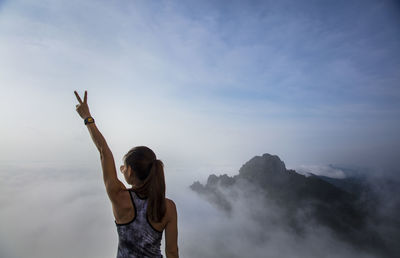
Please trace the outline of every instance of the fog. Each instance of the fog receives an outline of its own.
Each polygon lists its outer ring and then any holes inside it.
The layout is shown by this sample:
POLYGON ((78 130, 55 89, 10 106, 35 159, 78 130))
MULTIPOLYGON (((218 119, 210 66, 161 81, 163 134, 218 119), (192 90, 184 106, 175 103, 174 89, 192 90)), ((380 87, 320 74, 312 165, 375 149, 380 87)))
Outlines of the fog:
MULTIPOLYGON (((3 166, 0 173, 0 250, 0 257, 18 258, 23 257, 43 258, 50 257, 112 257, 116 255, 118 240, 110 203, 106 194, 101 175, 99 170, 87 167, 68 169, 39 166, 31 168, 12 166, 7 167, 3 166)), ((205 178, 192 178, 183 174, 186 170, 201 174, 203 169, 209 169, 211 175, 212 168, 199 169, 187 167, 166 169, 167 197, 175 201, 178 212, 178 244, 181 257, 339 257, 375 257, 337 239, 329 229, 316 224, 312 217, 308 216, 307 207, 296 215, 298 221, 304 225, 304 232, 300 235, 296 234, 288 227, 281 209, 258 193, 259 189, 242 181, 241 187, 232 189, 230 194, 236 197, 232 201, 233 213, 229 216, 188 188, 193 181, 199 179, 204 182, 205 178), (182 173, 182 180, 176 181, 168 177, 169 173, 182 173)), ((389 236, 398 236, 398 228, 389 226, 398 226, 395 221, 388 221, 382 230, 391 231, 389 236)), ((387 215, 388 210, 395 211, 399 204, 398 199, 393 197, 383 212, 392 219, 394 214, 387 215)), ((161 248, 164 256, 164 234, 161 248)), ((229 191, 222 187, 220 191, 229 191)))
MULTIPOLYGON (((370 246, 361 247, 352 243, 347 242, 328 227, 321 224, 314 215, 312 203, 304 205, 301 209, 295 211, 295 222, 300 225, 300 230, 293 228, 285 210, 285 204, 278 205, 266 195, 266 191, 256 187, 245 181, 240 180, 237 187, 226 188, 219 185, 218 189, 232 206, 232 212, 225 212, 216 204, 212 206, 221 212, 208 216, 209 209, 205 209, 204 216, 211 220, 204 225, 201 223, 200 231, 196 235, 208 246, 202 250, 196 248, 189 257, 336 257, 398 257, 400 250, 397 243, 400 239, 400 220, 398 216, 400 212, 400 198, 399 181, 391 181, 399 179, 392 178, 378 179, 365 175, 367 183, 372 187, 368 191, 374 192, 374 195, 362 196, 361 199, 376 196, 379 200, 362 200, 361 203, 370 203, 370 209, 378 209, 377 214, 366 218, 365 233, 370 235, 366 239, 373 239, 377 236, 378 246, 384 241, 383 249, 370 246)), ((370 214, 376 214, 372 210, 370 214)))

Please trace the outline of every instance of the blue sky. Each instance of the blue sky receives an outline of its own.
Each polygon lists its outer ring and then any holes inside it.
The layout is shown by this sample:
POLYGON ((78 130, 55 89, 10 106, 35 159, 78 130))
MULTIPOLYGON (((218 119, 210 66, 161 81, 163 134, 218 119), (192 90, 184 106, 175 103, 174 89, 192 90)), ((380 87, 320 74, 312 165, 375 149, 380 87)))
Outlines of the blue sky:
POLYGON ((119 159, 132 146, 140 144, 151 146, 174 165, 183 163, 198 166, 203 164, 232 166, 236 168, 252 157, 266 152, 279 155, 289 167, 334 163, 387 166, 387 170, 393 170, 398 156, 393 153, 400 150, 399 129, 400 30, 399 5, 394 1, 191 1, 160 1, 156 2, 142 1, 2 1, 0 5, 0 86, 3 92, 1 101, 3 126, 1 130, 3 146, 1 153, 3 163, 14 164, 22 147, 35 153, 20 156, 27 161, 57 164, 62 161, 92 164, 83 153, 96 151, 75 110, 74 90, 88 90, 91 112, 119 159))

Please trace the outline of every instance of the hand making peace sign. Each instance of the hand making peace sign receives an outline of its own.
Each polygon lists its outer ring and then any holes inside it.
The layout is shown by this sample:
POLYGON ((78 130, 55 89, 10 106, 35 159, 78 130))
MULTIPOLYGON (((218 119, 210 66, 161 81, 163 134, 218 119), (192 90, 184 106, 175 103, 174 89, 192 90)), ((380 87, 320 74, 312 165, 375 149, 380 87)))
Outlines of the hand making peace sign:
POLYGON ((88 117, 91 117, 88 105, 87 104, 87 91, 85 91, 84 99, 83 103, 80 97, 76 91, 74 91, 75 94, 80 104, 77 104, 76 106, 76 110, 80 116, 84 119, 88 117))

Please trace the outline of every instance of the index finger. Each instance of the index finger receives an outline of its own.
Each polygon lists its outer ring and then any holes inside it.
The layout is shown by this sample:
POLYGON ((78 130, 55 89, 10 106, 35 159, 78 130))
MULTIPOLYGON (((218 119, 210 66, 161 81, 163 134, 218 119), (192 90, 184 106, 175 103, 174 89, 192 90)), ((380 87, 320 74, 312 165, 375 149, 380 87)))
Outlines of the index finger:
POLYGON ((76 91, 74 91, 75 94, 80 104, 82 104, 82 101, 80 97, 76 91))

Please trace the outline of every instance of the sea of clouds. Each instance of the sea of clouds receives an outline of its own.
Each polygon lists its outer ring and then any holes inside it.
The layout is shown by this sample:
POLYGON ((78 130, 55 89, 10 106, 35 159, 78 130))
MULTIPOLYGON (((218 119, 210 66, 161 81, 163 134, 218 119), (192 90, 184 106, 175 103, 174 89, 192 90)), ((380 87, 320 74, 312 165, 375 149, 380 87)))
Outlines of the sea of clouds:
MULTIPOLYGON (((39 258, 48 257, 92 257, 103 258, 116 256, 118 239, 111 208, 111 204, 106 194, 100 171, 93 168, 66 168, 39 166, 33 167, 3 166, 0 171, 0 257, 16 258, 25 257, 39 258)), ((175 201, 178 212, 178 242, 180 257, 302 257, 377 257, 337 239, 330 230, 315 223, 312 218, 308 217, 307 208, 298 214, 297 219, 303 222, 305 231, 300 235, 296 234, 288 227, 281 209, 262 195, 257 193, 258 189, 250 185, 242 185, 241 189, 221 189, 221 191, 237 191, 232 194, 233 213, 229 216, 202 198, 188 187, 194 180, 195 168, 175 169, 166 170, 167 197, 175 201), (167 177, 171 174, 182 173, 182 177, 167 177), (186 172, 190 169, 191 173, 186 172)), ((393 197, 384 209, 394 211, 399 203, 393 197)), ((162 254, 165 247, 163 234, 162 254)), ((385 230, 397 231, 387 227, 385 230)))

